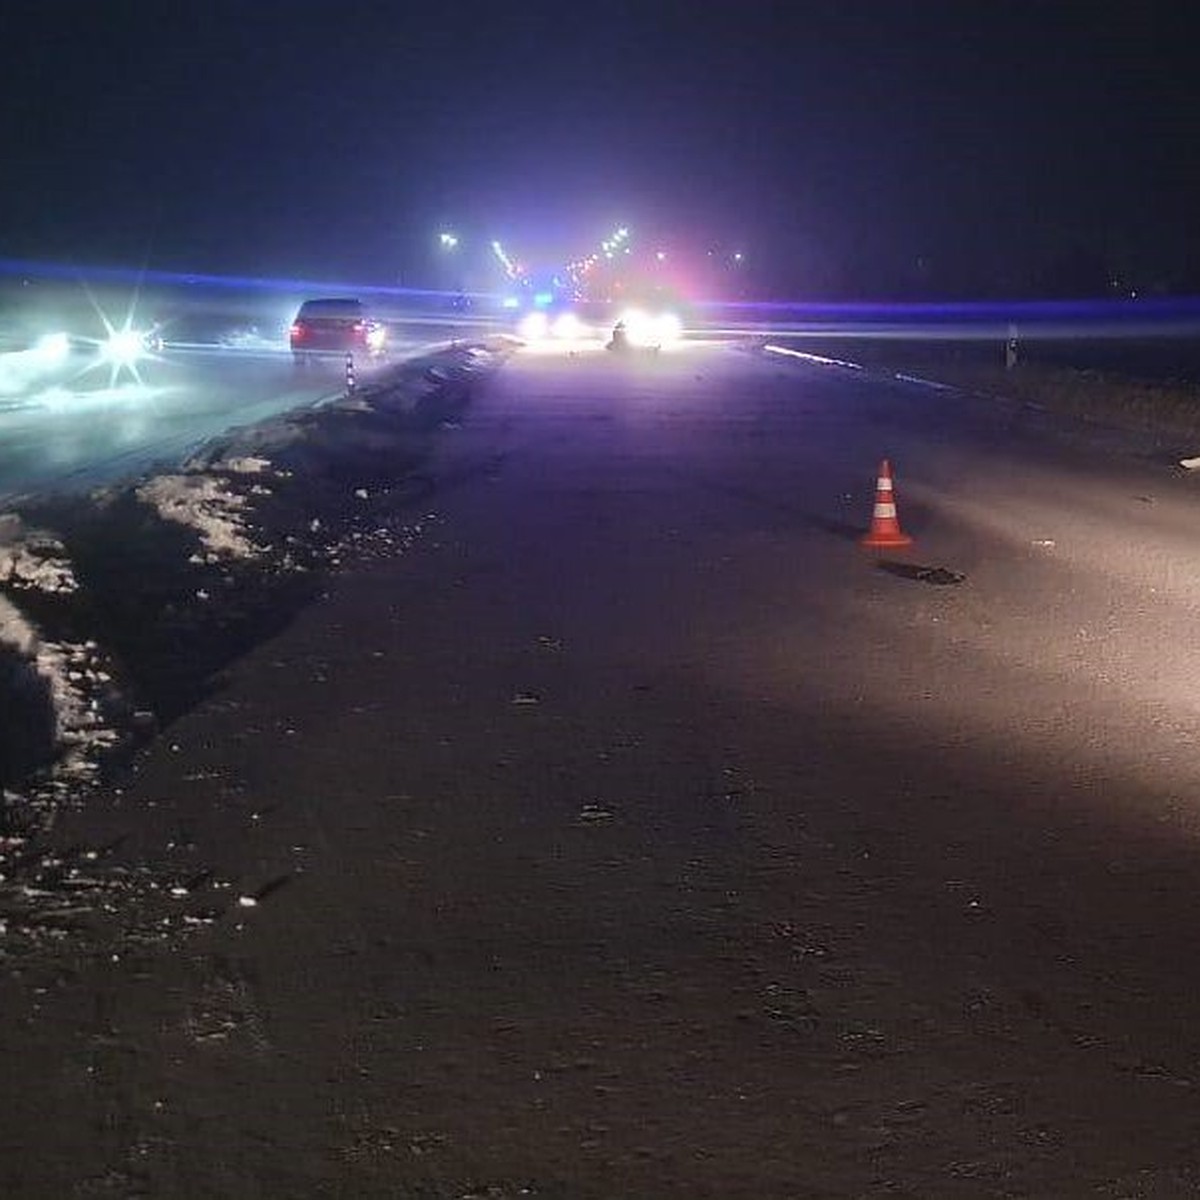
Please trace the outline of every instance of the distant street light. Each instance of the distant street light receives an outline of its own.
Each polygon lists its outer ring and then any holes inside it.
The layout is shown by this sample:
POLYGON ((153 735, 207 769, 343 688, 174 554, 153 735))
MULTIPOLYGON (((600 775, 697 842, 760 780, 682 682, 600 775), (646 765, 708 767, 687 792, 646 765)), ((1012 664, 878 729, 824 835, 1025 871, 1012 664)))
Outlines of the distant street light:
POLYGON ((665 261, 667 256, 665 252, 661 250, 656 252, 656 257, 657 261, 661 262, 665 261))
POLYGON ((743 260, 744 255, 740 252, 736 252, 733 256, 734 262, 741 263, 743 260))
POLYGON ((459 243, 459 239, 455 233, 445 231, 440 233, 439 240, 442 247, 446 249, 456 249, 459 243))

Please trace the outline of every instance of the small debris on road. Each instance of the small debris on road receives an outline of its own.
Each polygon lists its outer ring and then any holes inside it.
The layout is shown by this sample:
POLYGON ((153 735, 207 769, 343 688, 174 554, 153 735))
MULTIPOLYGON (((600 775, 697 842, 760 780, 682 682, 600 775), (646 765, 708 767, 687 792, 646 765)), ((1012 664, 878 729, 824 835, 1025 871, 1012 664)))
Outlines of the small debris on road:
POLYGON ((961 584, 966 578, 965 573, 952 570, 945 567, 924 566, 894 561, 881 561, 876 566, 888 573, 910 580, 940 586, 949 586, 961 584))
POLYGON ((583 823, 595 824, 613 820, 615 816, 614 811, 598 804, 585 804, 580 811, 579 818, 583 823))
POLYGON ((942 567, 924 568, 919 571, 916 577, 919 581, 940 586, 956 585, 962 583, 966 577, 964 573, 955 571, 942 567))

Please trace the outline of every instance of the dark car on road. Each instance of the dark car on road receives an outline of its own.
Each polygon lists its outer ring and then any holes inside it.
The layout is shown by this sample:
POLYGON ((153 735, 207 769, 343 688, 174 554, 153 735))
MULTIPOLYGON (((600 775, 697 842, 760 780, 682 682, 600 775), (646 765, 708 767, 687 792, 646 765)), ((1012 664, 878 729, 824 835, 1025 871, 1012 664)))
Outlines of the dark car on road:
POLYGON ((305 365, 321 357, 350 354, 356 357, 382 358, 386 343, 386 327, 368 314, 361 301, 356 299, 327 298, 304 301, 290 329, 290 345, 296 365, 305 365))

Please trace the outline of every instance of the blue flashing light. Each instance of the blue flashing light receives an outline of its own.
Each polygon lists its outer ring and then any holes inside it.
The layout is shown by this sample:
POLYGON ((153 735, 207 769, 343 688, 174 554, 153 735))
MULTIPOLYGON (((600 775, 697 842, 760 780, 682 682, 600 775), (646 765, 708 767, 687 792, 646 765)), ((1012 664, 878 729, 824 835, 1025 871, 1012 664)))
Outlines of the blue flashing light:
POLYGON ((547 307, 552 304, 554 297, 553 292, 540 291, 535 294, 533 299, 535 306, 543 308, 547 307))
POLYGON ((272 278, 257 276, 235 276, 138 269, 44 263, 20 259, 0 259, 0 275, 11 275, 43 279, 81 280, 138 285, 149 284, 179 285, 249 290, 322 293, 329 290, 363 295, 441 298, 456 296, 457 292, 440 290, 289 278, 272 278))

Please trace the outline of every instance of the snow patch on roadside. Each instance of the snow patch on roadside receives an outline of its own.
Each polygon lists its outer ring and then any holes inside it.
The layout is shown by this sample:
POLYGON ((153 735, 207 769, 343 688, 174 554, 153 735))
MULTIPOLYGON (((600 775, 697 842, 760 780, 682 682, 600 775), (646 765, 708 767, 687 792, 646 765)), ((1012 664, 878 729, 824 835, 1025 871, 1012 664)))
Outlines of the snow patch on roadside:
POLYGON ((98 686, 107 685, 112 677, 103 668, 98 647, 93 643, 65 643, 39 642, 34 669, 49 684, 56 721, 56 738, 63 755, 55 769, 55 776, 92 777, 99 771, 98 753, 117 745, 121 736, 104 721, 99 701, 92 694, 98 686))
POLYGON ((260 456, 247 455, 245 456, 236 456, 223 460, 218 464, 220 469, 236 474, 260 474, 270 470, 272 465, 269 460, 260 456))
POLYGON ((246 497, 228 491, 219 480, 210 475, 160 475, 138 487, 136 491, 138 499, 152 506, 162 518, 192 528, 199 536, 202 544, 212 557, 254 558, 263 551, 251 541, 247 533, 245 510, 248 504, 246 497))
POLYGON ((6 585, 15 590, 32 590, 63 594, 77 592, 79 585, 62 543, 49 534, 37 532, 24 533, 9 544, 0 544, 0 585, 6 585))
MULTIPOLYGON (((413 362, 348 398, 230 430, 161 475, 121 484, 68 503, 31 503, 0 521, 0 706, 0 945, 0 963, 72 939, 89 948, 168 942, 215 923, 231 907, 223 893, 201 894, 210 872, 182 871, 174 842, 144 863, 107 847, 63 850, 50 835, 60 813, 83 806, 123 757, 197 699, 214 672, 320 594, 321 582, 346 567, 404 554, 438 516, 413 510, 434 490, 436 481, 420 471, 430 434, 461 414, 470 399, 471 378, 506 353, 468 347, 449 354, 458 369, 428 377, 429 363, 413 362)), ((262 889, 235 893, 237 921, 267 893, 262 889)))
POLYGON ((104 663, 98 646, 93 642, 76 643, 43 641, 37 629, 10 600, 0 595, 0 641, 15 649, 34 673, 47 686, 54 718, 54 742, 60 755, 51 778, 94 776, 98 770, 97 753, 119 743, 120 735, 105 722, 97 692, 110 686, 112 678, 104 663))
POLYGON ((23 657, 30 657, 38 641, 38 635, 33 626, 9 600, 0 595, 0 642, 11 646, 23 657))

